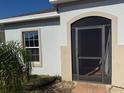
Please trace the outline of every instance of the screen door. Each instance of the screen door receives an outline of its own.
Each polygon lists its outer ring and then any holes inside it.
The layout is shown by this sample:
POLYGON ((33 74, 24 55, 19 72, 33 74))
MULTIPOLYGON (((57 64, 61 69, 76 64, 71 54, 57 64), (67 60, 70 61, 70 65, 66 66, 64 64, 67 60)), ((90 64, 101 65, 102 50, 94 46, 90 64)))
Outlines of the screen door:
POLYGON ((73 43, 74 46, 73 51, 76 51, 72 55, 76 57, 73 60, 73 78, 77 79, 77 80, 94 81, 102 82, 104 81, 105 71, 106 71, 105 62, 106 56, 105 58, 106 48, 106 43, 108 39, 105 39, 108 38, 108 35, 106 36, 105 27, 106 26, 94 26, 92 27, 84 27, 80 28, 80 27, 75 28, 75 32, 71 35, 74 36, 76 36, 75 37, 72 43, 73 43))

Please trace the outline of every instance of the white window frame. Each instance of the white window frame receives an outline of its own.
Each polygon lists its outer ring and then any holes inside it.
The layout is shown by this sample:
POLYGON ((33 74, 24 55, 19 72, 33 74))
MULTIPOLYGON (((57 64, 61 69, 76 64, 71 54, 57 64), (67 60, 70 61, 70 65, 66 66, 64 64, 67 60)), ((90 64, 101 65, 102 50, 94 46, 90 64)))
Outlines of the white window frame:
POLYGON ((30 63, 32 63, 32 67, 41 67, 42 65, 42 55, 41 42, 41 30, 39 29, 24 29, 22 30, 21 31, 21 39, 23 40, 21 40, 24 47, 27 48, 39 48, 39 61, 34 61, 30 63), (26 47, 24 46, 24 42, 23 39, 24 41, 23 37, 23 33, 26 32, 34 32, 34 31, 38 32, 38 39, 39 47, 26 47))

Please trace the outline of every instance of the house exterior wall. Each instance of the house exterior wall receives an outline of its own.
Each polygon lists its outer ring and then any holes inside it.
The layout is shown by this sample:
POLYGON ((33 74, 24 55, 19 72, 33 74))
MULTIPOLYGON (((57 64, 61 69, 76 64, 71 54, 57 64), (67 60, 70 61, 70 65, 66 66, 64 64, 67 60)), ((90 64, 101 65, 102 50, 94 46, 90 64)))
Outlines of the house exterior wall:
POLYGON ((124 21, 124 15, 123 11, 124 7, 124 3, 119 3, 121 4, 118 4, 102 6, 83 8, 79 8, 82 6, 78 6, 78 8, 77 9, 73 9, 75 8, 74 6, 72 7, 66 6, 61 12, 61 8, 59 12, 60 18, 60 24, 59 24, 55 22, 48 22, 52 19, 42 22, 37 23, 39 24, 35 24, 33 20, 32 23, 34 24, 19 24, 18 22, 18 25, 12 24, 9 26, 5 27, 5 31, 6 41, 12 41, 10 40, 18 41, 22 41, 22 31, 33 30, 38 30, 40 33, 41 53, 42 55, 41 66, 37 67, 33 67, 32 74, 41 74, 58 75, 62 75, 62 78, 65 80, 72 80, 72 76, 71 51, 71 36, 70 32, 71 28, 71 23, 78 20, 78 19, 89 16, 99 16, 108 18, 112 20, 112 85, 123 87, 124 87, 124 72, 123 68, 124 64, 124 56, 123 58, 124 52, 124 25, 123 27, 124 21), (65 11, 65 10, 69 10, 70 11, 65 11))
POLYGON ((123 27, 124 21, 124 15, 123 11, 124 7, 124 3, 120 3, 122 4, 118 4, 103 6, 96 7, 81 9, 75 9, 71 10, 71 8, 74 8, 74 6, 72 7, 65 7, 64 11, 65 10, 70 8, 70 10, 71 11, 68 11, 60 12, 60 21, 61 27, 60 27, 63 39, 63 45, 61 47, 61 55, 62 73, 62 78, 65 80, 72 80, 72 72, 71 55, 71 50, 70 27, 71 23, 81 18, 89 16, 100 16, 104 17, 109 18, 112 20, 112 85, 123 87, 124 87, 124 72, 123 68, 124 64, 124 56, 123 58, 124 52, 124 25, 123 27), (66 56, 65 54, 66 52, 66 56))
MULTIPOLYGON (((37 66, 33 67, 32 72, 32 74, 37 74, 42 75, 40 74, 47 75, 61 75, 61 68, 60 53, 60 49, 61 41, 60 37, 61 35, 59 27, 58 22, 51 22, 51 24, 45 21, 45 23, 38 24, 38 26, 36 26, 36 23, 32 24, 30 27, 28 24, 16 26, 12 25, 11 26, 7 26, 5 27, 5 31, 6 41, 12 41, 10 40, 19 41, 21 42, 22 40, 22 31, 38 30, 41 33, 39 34, 41 46, 40 49, 41 47, 40 53, 41 51, 41 66, 37 66), (33 27, 34 25, 35 24, 35 27, 33 27)), ((36 63, 35 65, 37 65, 36 63)))

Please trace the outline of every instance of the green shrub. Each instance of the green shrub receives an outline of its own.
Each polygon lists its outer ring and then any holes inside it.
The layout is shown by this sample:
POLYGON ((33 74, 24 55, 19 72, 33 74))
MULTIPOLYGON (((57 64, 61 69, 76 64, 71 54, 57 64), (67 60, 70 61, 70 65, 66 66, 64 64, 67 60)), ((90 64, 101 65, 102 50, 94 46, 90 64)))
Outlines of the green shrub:
POLYGON ((30 73, 31 69, 30 57, 31 57, 29 52, 26 51, 26 49, 24 49, 20 43, 14 42, 12 41, 7 43, 1 44, 0 45, 0 93, 22 93, 22 88, 24 80, 28 80, 29 78, 30 73))

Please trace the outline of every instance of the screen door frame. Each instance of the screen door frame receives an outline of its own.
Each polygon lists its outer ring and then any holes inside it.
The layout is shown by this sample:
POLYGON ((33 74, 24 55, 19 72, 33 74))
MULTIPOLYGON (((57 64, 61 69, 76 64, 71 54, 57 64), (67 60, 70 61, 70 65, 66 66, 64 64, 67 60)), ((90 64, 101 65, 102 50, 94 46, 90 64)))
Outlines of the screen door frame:
POLYGON ((75 29, 75 48, 76 62, 76 72, 75 77, 76 75, 76 80, 85 80, 85 78, 87 82, 88 81, 92 80, 96 82, 97 82, 98 79, 98 82, 105 82, 105 77, 104 79, 105 75, 105 63, 104 59, 105 51, 105 26, 107 25, 99 25, 97 26, 89 26, 81 27, 77 27, 73 28, 75 29), (101 52, 101 57, 81 57, 84 59, 100 59, 102 63, 101 66, 101 71, 102 69, 101 76, 90 76, 80 75, 79 70, 79 59, 80 59, 78 51, 78 31, 81 30, 88 30, 92 29, 90 30, 95 29, 101 29, 101 50, 102 54, 101 52))

